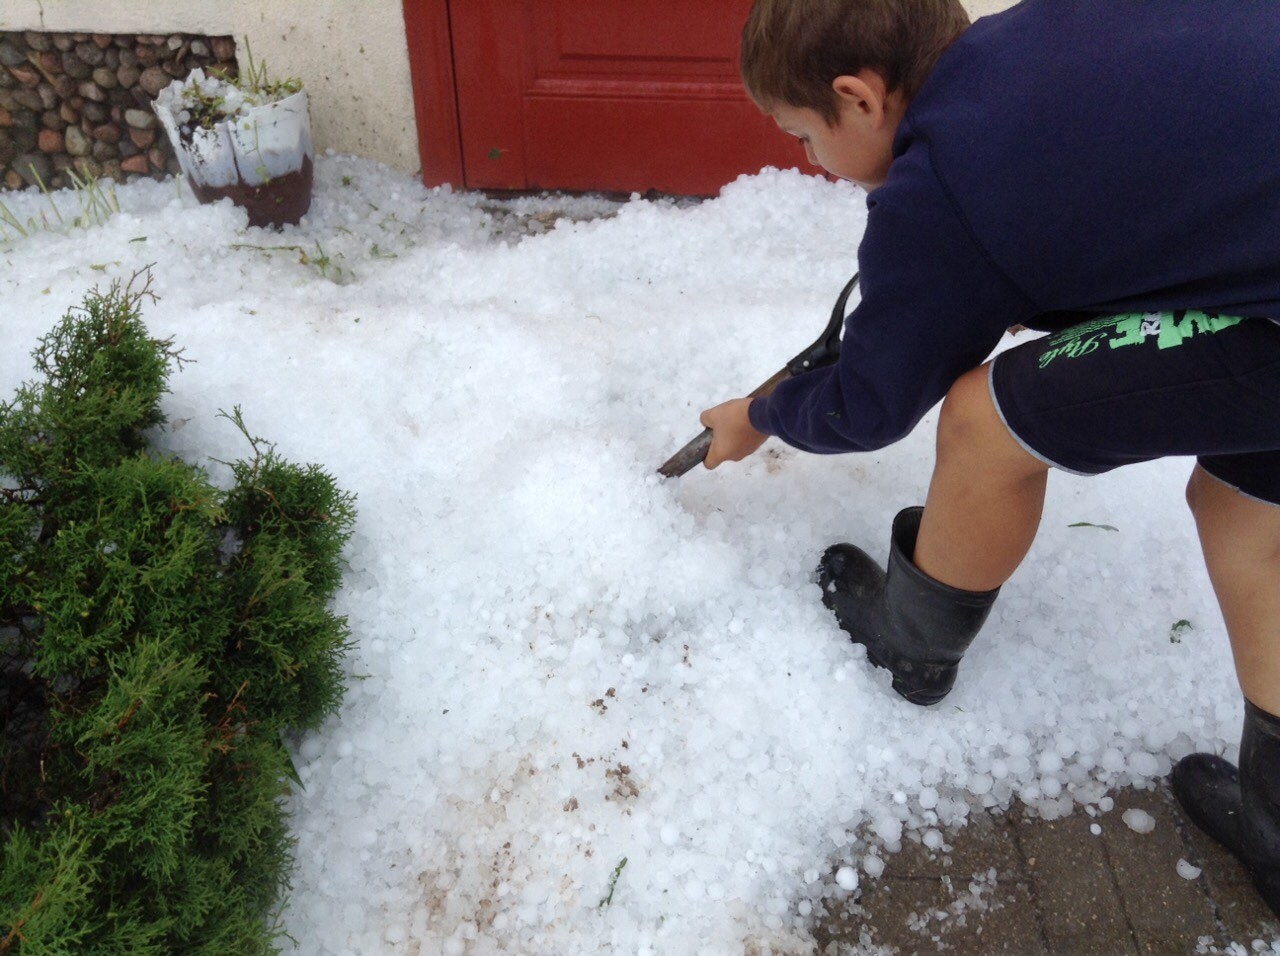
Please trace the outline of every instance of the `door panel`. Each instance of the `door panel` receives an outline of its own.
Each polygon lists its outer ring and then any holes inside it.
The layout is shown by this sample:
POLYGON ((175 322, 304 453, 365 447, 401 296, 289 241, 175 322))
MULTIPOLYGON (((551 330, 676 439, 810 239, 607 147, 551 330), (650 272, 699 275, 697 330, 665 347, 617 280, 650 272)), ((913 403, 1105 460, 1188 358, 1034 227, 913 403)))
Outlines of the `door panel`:
POLYGON ((758 171, 763 165, 806 167, 798 142, 782 133, 744 95, 738 75, 738 37, 751 0, 449 0, 463 169, 468 188, 647 191, 710 195, 741 173, 758 171))

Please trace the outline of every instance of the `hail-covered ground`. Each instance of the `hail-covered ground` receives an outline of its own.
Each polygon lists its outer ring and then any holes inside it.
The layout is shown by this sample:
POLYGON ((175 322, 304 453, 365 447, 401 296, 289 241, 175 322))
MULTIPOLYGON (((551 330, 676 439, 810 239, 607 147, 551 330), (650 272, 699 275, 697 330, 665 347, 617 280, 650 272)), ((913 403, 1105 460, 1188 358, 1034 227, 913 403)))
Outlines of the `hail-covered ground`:
MULTIPOLYGON (((313 208, 301 227, 259 231, 229 202, 202 207, 175 181, 121 187, 118 213, 86 229, 60 224, 39 192, 4 195, 10 217, 52 223, 0 239, 3 398, 31 376, 30 349, 85 292, 150 268, 156 301, 144 314, 154 335, 173 338, 192 362, 173 376, 158 444, 222 478, 245 440, 219 412, 240 405, 246 425, 293 461, 321 463, 360 500, 339 607, 354 631, 347 701, 322 730, 296 743, 302 788, 290 802, 299 864, 283 923, 302 954, 806 952, 815 919, 884 869, 905 840, 936 844, 971 814, 1020 800, 1047 817, 1105 807, 1109 788, 1149 785, 1193 748, 1235 754, 1241 708, 1227 646, 1181 494, 1191 462, 1170 459, 1087 480, 1055 473, 1039 538, 965 660, 953 695, 929 710, 903 703, 824 610, 810 572, 827 544, 849 539, 883 559, 893 514, 923 500, 932 461, 932 416, 895 448, 860 456, 814 457, 772 442, 747 463, 661 481, 654 469, 697 431, 700 409, 751 390, 816 337, 855 261, 866 197, 854 187, 783 171, 741 179, 704 203, 544 197, 498 204, 479 195, 427 190, 410 177, 353 157, 320 157, 313 208)), ((59 195, 70 221, 76 197, 59 195)))

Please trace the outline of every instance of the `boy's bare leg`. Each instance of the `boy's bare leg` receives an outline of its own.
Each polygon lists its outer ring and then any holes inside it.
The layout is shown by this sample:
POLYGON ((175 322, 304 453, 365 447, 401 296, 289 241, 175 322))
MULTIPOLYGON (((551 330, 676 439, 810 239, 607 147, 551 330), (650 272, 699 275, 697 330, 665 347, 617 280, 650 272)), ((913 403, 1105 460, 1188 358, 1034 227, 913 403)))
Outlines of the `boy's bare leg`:
MULTIPOLYGON (((969 591, 987 591, 1003 584, 1023 560, 1035 536, 1042 510, 1048 467, 1025 451, 1004 426, 990 397, 985 366, 964 375, 949 392, 940 415, 937 458, 913 558, 916 567, 940 582, 969 591)), ((1186 492, 1195 518, 1208 570, 1230 637, 1239 682, 1245 697, 1270 714, 1280 714, 1280 508, 1245 497, 1196 467, 1186 492)))
POLYGON ((1280 714, 1280 508, 1244 496, 1196 466, 1187 487, 1187 500, 1195 517, 1208 572, 1221 609, 1231 643, 1239 683, 1246 699, 1271 714, 1280 714))
POLYGON ((988 390, 988 368, 984 365, 962 376, 949 391, 940 413, 936 461, 913 558, 916 567, 943 584, 969 591, 987 591, 1002 585, 1023 560, 1039 527, 1049 467, 1024 450, 1001 421, 988 390))

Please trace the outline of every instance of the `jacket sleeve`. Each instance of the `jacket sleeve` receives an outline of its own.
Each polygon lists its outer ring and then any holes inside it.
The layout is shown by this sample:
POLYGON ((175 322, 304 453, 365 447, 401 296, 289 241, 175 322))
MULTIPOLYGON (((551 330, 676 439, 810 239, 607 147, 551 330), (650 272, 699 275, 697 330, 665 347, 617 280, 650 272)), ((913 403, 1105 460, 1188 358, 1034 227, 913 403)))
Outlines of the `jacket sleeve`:
POLYGON ((893 163, 888 181, 870 196, 867 227, 859 252, 862 300, 846 320, 838 363, 784 381, 771 396, 756 398, 748 409, 753 426, 807 452, 828 453, 875 450, 906 436, 961 375, 984 361, 1008 327, 1030 318, 1038 310, 984 253, 934 172, 926 143, 918 140, 893 163))

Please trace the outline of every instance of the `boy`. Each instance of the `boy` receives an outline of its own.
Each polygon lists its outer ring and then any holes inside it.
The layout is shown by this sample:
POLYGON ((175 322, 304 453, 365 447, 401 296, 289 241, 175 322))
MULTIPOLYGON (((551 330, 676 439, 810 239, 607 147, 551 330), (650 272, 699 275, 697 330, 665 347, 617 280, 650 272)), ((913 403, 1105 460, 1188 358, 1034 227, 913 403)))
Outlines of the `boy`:
POLYGON ((747 457, 772 434, 803 450, 826 453, 876 449, 901 438, 941 398, 936 460, 925 506, 903 510, 894 521, 887 572, 847 543, 828 548, 818 569, 824 602, 873 663, 891 670, 895 691, 916 704, 934 704, 951 690, 959 660, 1035 536, 1050 467, 1087 475, 1170 454, 1198 457, 1186 492, 1228 632, 1245 705, 1239 768, 1208 754, 1192 754, 1174 767, 1173 789, 1191 817, 1242 860, 1267 904, 1280 916, 1280 329, 1280 157, 1280 4, 1167 0, 1030 0, 971 26, 957 0, 757 0, 743 33, 743 80, 755 103, 804 144, 809 160, 868 189, 868 221, 859 253, 862 301, 847 319, 839 363, 784 382, 771 397, 730 401, 702 413, 713 434, 707 467, 747 457), (1019 324, 1050 332, 982 364, 1007 327, 1019 324))

